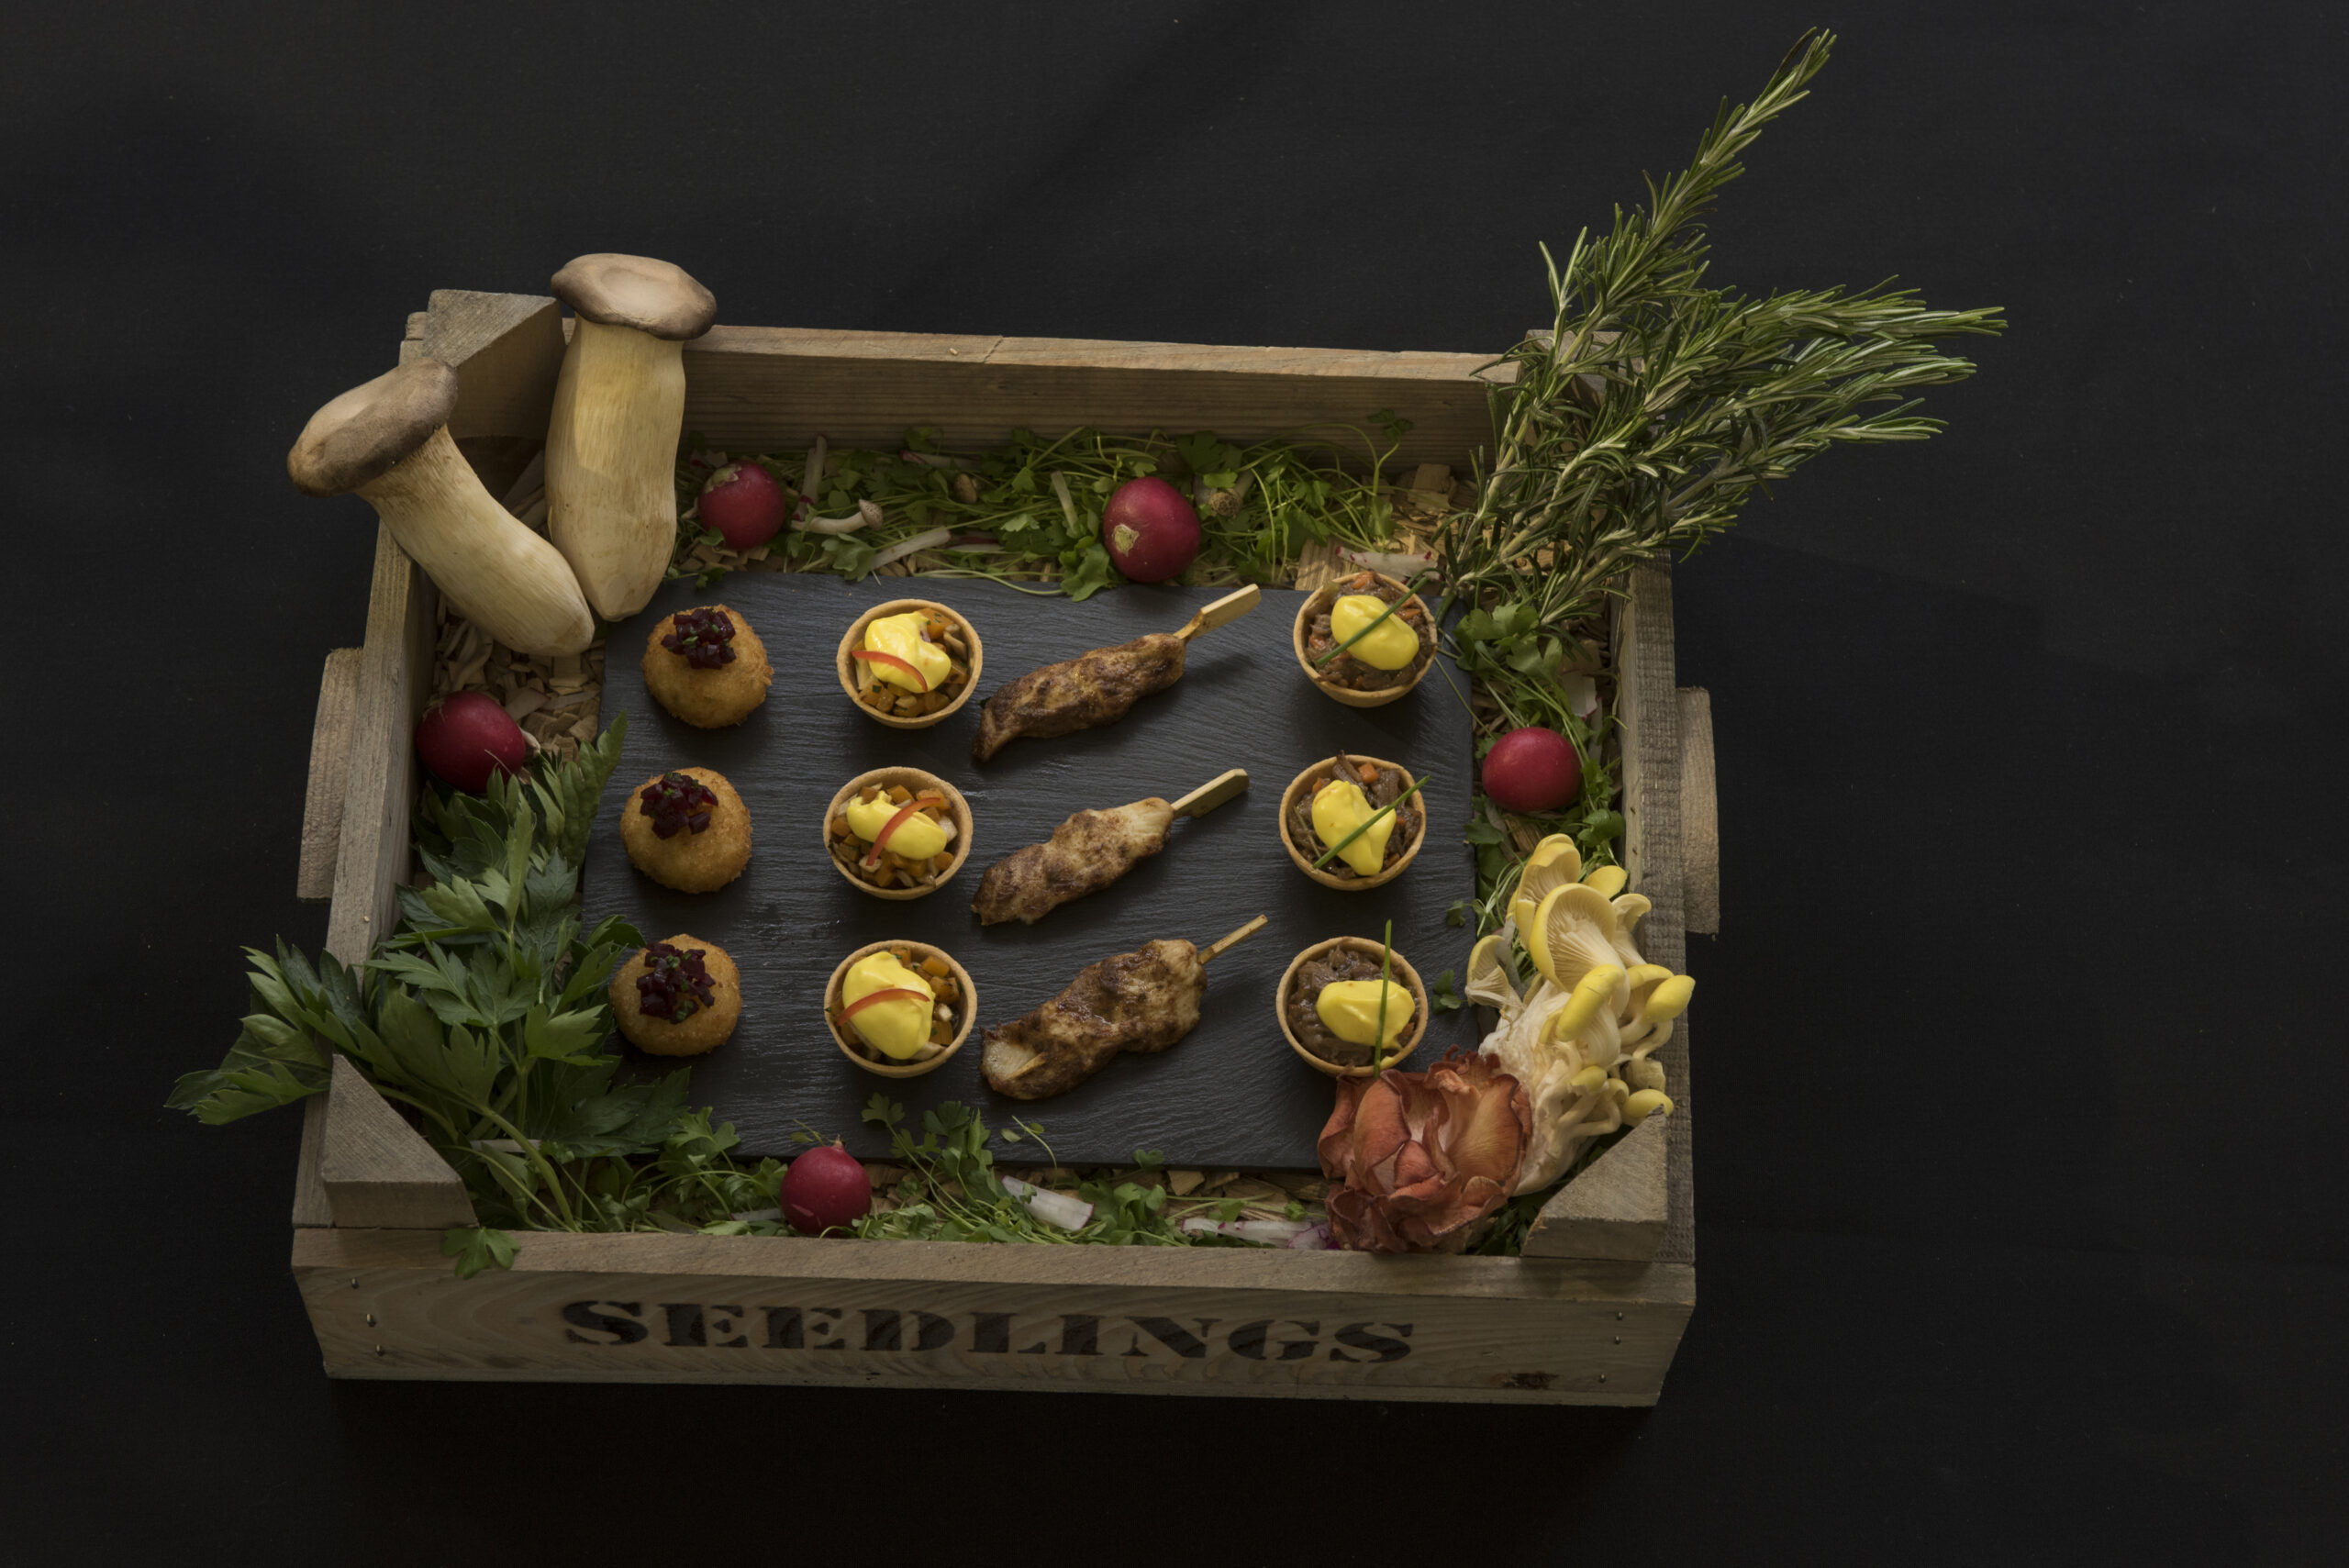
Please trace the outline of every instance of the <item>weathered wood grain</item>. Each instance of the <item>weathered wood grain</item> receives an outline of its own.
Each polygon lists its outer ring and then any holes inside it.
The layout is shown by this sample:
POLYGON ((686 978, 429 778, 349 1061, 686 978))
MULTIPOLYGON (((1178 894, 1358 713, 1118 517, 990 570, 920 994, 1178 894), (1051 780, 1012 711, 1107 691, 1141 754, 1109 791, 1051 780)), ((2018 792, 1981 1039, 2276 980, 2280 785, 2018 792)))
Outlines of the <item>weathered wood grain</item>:
MULTIPOLYGON (((720 447, 802 450, 821 431, 836 445, 895 447, 911 426, 935 425, 947 446, 1000 445, 1020 428, 1054 431, 1087 425, 1125 433, 1211 428, 1229 439, 1249 440, 1284 434, 1354 454, 1375 411, 1390 408, 1414 423, 1394 462, 1464 465, 1470 452, 1491 445, 1482 355, 1103 341, 719 326, 685 346, 686 425, 720 447)), ((502 393, 477 405, 482 420, 460 433, 544 437, 546 421, 532 400, 502 393)))
POLYGON ((348 1058, 338 1055, 334 1062, 323 1127, 319 1178, 337 1225, 345 1227, 441 1228, 476 1223, 472 1207, 458 1175, 377 1092, 348 1058))
POLYGON ((294 1266, 331 1374, 344 1377, 836 1384, 1635 1405, 1653 1402, 1692 1304, 1691 1271, 1634 1263, 1234 1251, 998 1246, 757 1238, 519 1235, 515 1268, 457 1281, 431 1233, 338 1229, 297 1232, 294 1266))
MULTIPOLYGON (((434 590, 383 528, 379 533, 366 640, 361 653, 326 949, 347 964, 358 964, 397 917, 396 889, 408 873, 410 818, 417 783, 411 728, 429 690, 435 628, 434 590)), ((467 1223, 469 1218, 423 1218, 472 1212, 456 1174, 345 1060, 338 1058, 321 1120, 306 1121, 302 1171, 297 1174, 296 1219, 341 1224, 467 1223)))
POLYGON ((321 1176, 328 1096, 322 1094, 312 1095, 304 1102, 304 1118, 297 1159, 296 1184, 291 1217, 295 1228, 327 1227, 334 1223, 333 1209, 321 1176))
POLYGON ((1664 1240, 1669 1217, 1667 1118, 1652 1115, 1586 1169, 1544 1206, 1527 1232, 1521 1252, 1527 1257, 1652 1261, 1664 1240))
POLYGON ((345 789, 348 782, 353 718, 363 651, 358 649, 337 649, 328 653, 325 663, 315 716, 297 874, 296 896, 309 901, 332 897, 345 789))
POLYGON ((410 815, 417 780, 411 730, 428 693, 434 631, 434 591, 426 576, 402 552, 386 528, 379 528, 367 630, 361 663, 326 948, 348 964, 364 960, 377 933, 388 929, 396 913, 395 887, 407 875, 410 815))
POLYGON ((460 396, 448 424, 452 437, 504 436, 545 440, 565 339, 561 307, 552 296, 439 290, 431 294, 420 339, 423 351, 460 371, 460 396))
POLYGON ((1713 734, 1709 693, 1702 687, 1685 687, 1677 692, 1681 749, 1681 812, 1683 851, 1683 900, 1686 929, 1693 932, 1718 936, 1720 926, 1720 859, 1713 734))
MULTIPOLYGON (((1686 967, 1678 707, 1669 562, 1658 561, 1628 573, 1613 619, 1613 655, 1618 681, 1617 712, 1624 728, 1621 743, 1625 863, 1633 889, 1650 899, 1653 907, 1638 927, 1636 940, 1644 957, 1679 971, 1686 967)), ((1671 1040, 1655 1056, 1664 1064, 1675 1109, 1666 1125, 1669 1219, 1656 1258, 1664 1262, 1694 1262, 1693 1172, 1694 1095, 1689 1073, 1689 1018, 1683 1015, 1671 1040)))

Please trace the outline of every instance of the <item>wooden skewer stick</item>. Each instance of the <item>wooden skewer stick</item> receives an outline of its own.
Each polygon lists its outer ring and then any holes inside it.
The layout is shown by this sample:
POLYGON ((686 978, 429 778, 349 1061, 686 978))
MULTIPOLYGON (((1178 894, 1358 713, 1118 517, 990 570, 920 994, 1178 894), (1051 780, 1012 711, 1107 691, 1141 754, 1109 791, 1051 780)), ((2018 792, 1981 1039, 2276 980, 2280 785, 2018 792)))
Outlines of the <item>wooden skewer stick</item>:
POLYGON ((1204 965, 1264 928, 1268 924, 1268 917, 1260 914, 1246 924, 1224 936, 1201 951, 1199 961, 1204 965))
POLYGON ((1261 601, 1261 590, 1256 584, 1250 584, 1202 607, 1175 635, 1186 642, 1197 635, 1234 620, 1254 609, 1261 601))
POLYGON ((1249 775, 1244 769, 1233 768, 1173 803, 1171 810, 1175 817, 1199 817, 1241 794, 1249 787, 1249 775))

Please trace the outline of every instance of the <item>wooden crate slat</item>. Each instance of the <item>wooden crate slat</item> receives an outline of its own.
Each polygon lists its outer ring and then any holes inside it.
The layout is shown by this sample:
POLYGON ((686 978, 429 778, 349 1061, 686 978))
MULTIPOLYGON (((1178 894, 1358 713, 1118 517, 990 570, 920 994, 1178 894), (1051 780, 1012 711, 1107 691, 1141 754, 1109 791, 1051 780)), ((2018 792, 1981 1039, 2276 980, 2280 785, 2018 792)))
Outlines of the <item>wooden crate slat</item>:
MULTIPOLYGON (((1618 714, 1624 726, 1621 782, 1626 822, 1622 857, 1633 888, 1653 906, 1638 928, 1636 940, 1644 957, 1679 972, 1686 967, 1680 795, 1681 775, 1675 653, 1669 562, 1644 562, 1627 574, 1614 618, 1614 655, 1618 683, 1618 714)), ((1694 1262, 1693 1093, 1689 1073, 1689 1020, 1684 1014, 1670 1040, 1655 1055, 1664 1067, 1675 1110, 1666 1124, 1669 1218, 1657 1257, 1661 1262, 1694 1262)))
POLYGON ((335 1057, 322 1131, 323 1154, 318 1175, 337 1226, 443 1229, 477 1223, 461 1179, 427 1140, 417 1134, 346 1057, 335 1057))
POLYGON ((1682 687, 1677 692, 1681 751, 1681 819, 1683 848, 1683 900, 1686 930, 1717 936, 1720 929, 1720 855, 1712 726, 1709 693, 1702 687, 1682 687))
POLYGON ((378 931, 389 929, 396 912, 395 888, 407 876, 410 814, 416 783, 411 728, 428 693, 434 633, 434 592, 429 581, 400 550, 387 528, 379 526, 367 633, 362 652, 326 948, 347 964, 362 962, 378 931))
POLYGON ((566 343, 560 304, 552 296, 440 290, 432 293, 420 336, 421 352, 441 360, 459 371, 459 398, 448 424, 452 437, 516 436, 544 441, 551 416, 555 385, 566 343))
POLYGON ((1175 1250, 650 1236, 519 1235, 515 1268, 456 1281, 431 1234, 341 1229, 298 1232, 294 1267, 333 1376, 1094 1388, 1112 1391, 1651 1404, 1692 1304, 1693 1276, 1684 1268, 1565 1262, 1175 1250))
MULTIPOLYGON (((417 781, 411 728, 428 693, 435 638, 435 594, 429 581, 379 527, 367 632, 360 667, 326 950, 349 965, 365 960, 377 933, 390 929, 397 917, 397 888, 408 874, 410 817, 417 781)), ((452 1184, 462 1203, 462 1183, 425 1140, 406 1126, 349 1062, 339 1058, 315 1140, 306 1121, 303 1168, 297 1175, 295 1214, 315 1219, 324 1208, 332 1223, 363 1223, 362 1215, 446 1215, 456 1211, 446 1200, 417 1207, 415 1182, 443 1191, 452 1184), (338 1118, 334 1113, 337 1089, 353 1106, 371 1101, 390 1126, 356 1109, 338 1118), (380 1177, 385 1186, 379 1207, 361 1189, 380 1177), (344 1135, 354 1128, 372 1133, 345 1147, 344 1135)), ((435 1218, 410 1222, 452 1225, 465 1219, 435 1218)))
POLYGON ((325 900, 332 896, 344 795, 348 782, 353 721, 362 655, 361 649, 336 649, 328 655, 322 673, 312 740, 297 875, 296 897, 306 900, 325 900))
POLYGON ((290 1220, 296 1229, 333 1226, 335 1215, 322 1178, 328 1103, 327 1094, 314 1095, 304 1102, 304 1118, 297 1158, 296 1184, 290 1220))
POLYGON ((1542 1207, 1529 1229, 1522 1246, 1523 1256, 1643 1261, 1653 1259, 1663 1242, 1669 1218, 1667 1118, 1653 1115, 1576 1176, 1542 1207))
MULTIPOLYGON (((685 345, 686 425, 718 445, 787 450, 809 445, 819 431, 836 445, 893 448, 911 426, 935 424, 950 445, 1000 445, 1019 428, 1052 431, 1088 425, 1123 433, 1204 428, 1243 441, 1288 433, 1360 461, 1371 413, 1389 408, 1414 423, 1393 462, 1460 465, 1491 440, 1486 387, 1513 381, 1513 372, 1476 354, 1133 342, 723 326, 685 345)), ((542 439, 569 319, 556 321, 551 297, 435 291, 430 310, 412 318, 403 354, 484 351, 476 337, 503 324, 496 352, 462 394, 453 433, 542 439), (534 300, 544 315, 522 312, 534 300)))

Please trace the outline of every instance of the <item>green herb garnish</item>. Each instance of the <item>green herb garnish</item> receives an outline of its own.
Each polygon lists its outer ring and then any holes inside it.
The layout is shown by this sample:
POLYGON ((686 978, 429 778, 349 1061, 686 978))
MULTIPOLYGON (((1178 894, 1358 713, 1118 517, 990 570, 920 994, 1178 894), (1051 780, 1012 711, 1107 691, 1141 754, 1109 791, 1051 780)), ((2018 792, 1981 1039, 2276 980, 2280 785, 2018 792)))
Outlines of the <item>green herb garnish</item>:
POLYGON ((1457 1011, 1464 1006, 1464 998, 1457 990, 1456 973, 1447 969, 1439 975, 1431 990, 1431 1005, 1435 1011, 1457 1011))
POLYGON ((1391 947, 1392 921, 1390 917, 1386 923, 1382 940, 1382 957, 1378 1011, 1374 1034, 1373 1078, 1378 1076, 1384 1070, 1386 1051, 1385 1020, 1387 1011, 1389 977, 1391 973, 1392 951, 1391 947))

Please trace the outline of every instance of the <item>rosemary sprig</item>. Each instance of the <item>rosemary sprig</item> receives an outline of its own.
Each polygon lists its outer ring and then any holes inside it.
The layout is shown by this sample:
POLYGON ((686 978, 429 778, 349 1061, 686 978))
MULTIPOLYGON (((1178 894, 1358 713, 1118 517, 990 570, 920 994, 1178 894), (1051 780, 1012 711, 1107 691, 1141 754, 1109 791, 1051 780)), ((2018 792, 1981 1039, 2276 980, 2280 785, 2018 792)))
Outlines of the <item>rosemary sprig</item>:
POLYGON ((1515 375, 1492 392, 1497 441, 1474 510, 1446 518, 1436 541, 1453 596, 1467 607, 1456 639, 1470 672, 1508 684, 1554 664, 1567 624, 1592 613, 1617 575, 1639 558, 1692 547, 1734 522, 1746 497, 1836 443, 1923 439, 1943 425, 1915 414, 1914 390, 1965 379, 1976 367, 1932 349, 1938 339, 2000 330, 1995 308, 1938 312, 1905 289, 1798 291, 1754 300, 1705 285, 1708 246, 1700 219, 1722 187, 1743 172, 1739 158, 1769 122, 1799 100, 1830 55, 1831 33, 1806 33, 1753 103, 1720 111, 1687 170, 1650 189, 1647 206, 1620 212, 1605 237, 1579 234, 1563 269, 1543 250, 1554 311, 1551 331, 1528 338, 1489 366, 1515 375))

